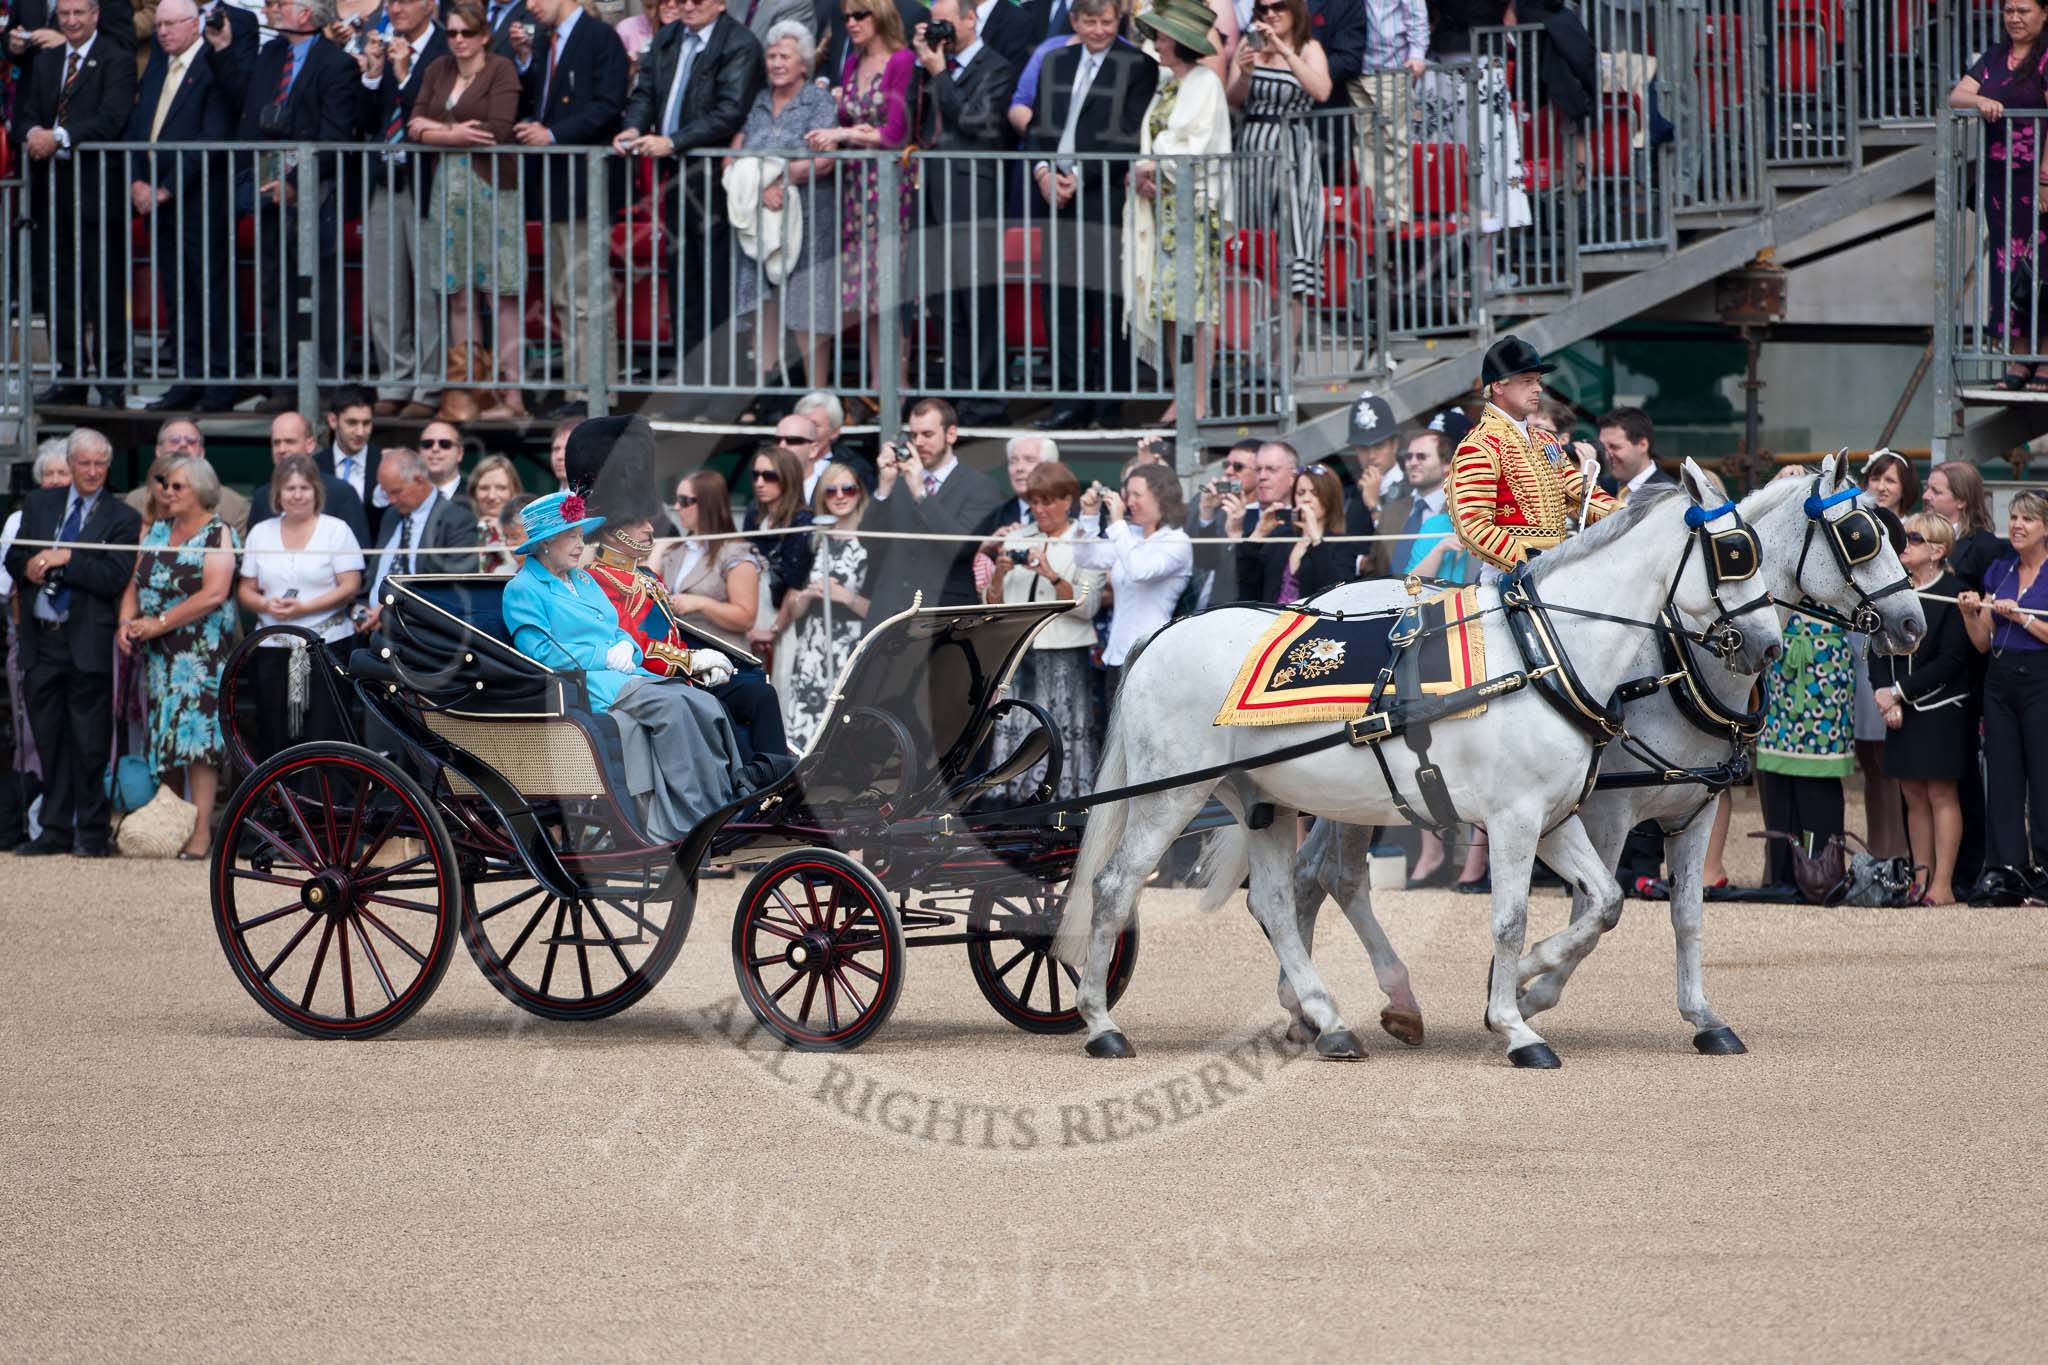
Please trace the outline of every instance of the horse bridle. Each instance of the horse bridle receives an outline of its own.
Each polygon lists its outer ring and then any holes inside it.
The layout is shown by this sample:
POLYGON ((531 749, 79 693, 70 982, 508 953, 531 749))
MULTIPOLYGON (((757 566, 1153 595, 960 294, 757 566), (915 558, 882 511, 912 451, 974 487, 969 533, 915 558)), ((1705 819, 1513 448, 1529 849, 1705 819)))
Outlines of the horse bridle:
POLYGON ((1688 507, 1683 518, 1692 533, 1666 596, 1664 618, 1678 620, 1673 603, 1688 560, 1696 548, 1700 551, 1708 578, 1711 597, 1720 613, 1696 634, 1697 643, 1717 658, 1725 659, 1739 649, 1743 638, 1734 620, 1772 602, 1768 591, 1734 607, 1726 606, 1720 595, 1722 585, 1748 583, 1758 575, 1761 565, 1761 543, 1755 531, 1744 521, 1733 499, 1714 508, 1688 507), (1710 525, 1724 516, 1733 516, 1735 526, 1715 533, 1710 525))
POLYGON ((1820 495, 1821 478, 1817 476, 1803 507, 1810 522, 1793 579, 1801 594, 1797 603, 1779 602, 1790 609, 1864 635, 1877 634, 1883 627, 1883 618, 1876 604, 1880 599, 1912 589, 1911 579, 1902 572, 1899 578, 1873 592, 1866 592, 1854 576, 1854 570, 1879 556, 1889 536, 1872 509, 1853 505, 1861 490, 1854 482, 1831 496, 1820 495), (1857 596, 1857 605, 1850 615, 1816 602, 1803 585, 1804 568, 1818 532, 1822 536, 1845 581, 1857 596), (1825 517, 1828 509, 1846 502, 1852 504, 1851 510, 1833 521, 1825 517))

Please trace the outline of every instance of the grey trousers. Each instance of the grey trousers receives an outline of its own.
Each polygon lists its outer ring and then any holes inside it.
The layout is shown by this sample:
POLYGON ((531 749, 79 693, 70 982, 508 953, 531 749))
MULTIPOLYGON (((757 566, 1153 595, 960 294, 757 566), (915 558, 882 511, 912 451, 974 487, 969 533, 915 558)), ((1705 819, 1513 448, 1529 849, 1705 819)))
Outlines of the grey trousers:
POLYGON ((653 838, 668 841, 684 838, 706 815, 740 795, 739 772, 743 760, 730 717, 717 700, 704 690, 679 679, 659 680, 651 676, 628 682, 608 712, 621 733, 629 791, 640 800, 643 820, 653 838))
POLYGON ((372 193, 364 226, 365 302, 376 369, 382 380, 377 393, 380 399, 425 402, 445 386, 444 319, 439 316, 442 293, 421 274, 427 266, 420 249, 421 209, 409 184, 401 188, 381 187, 372 193))

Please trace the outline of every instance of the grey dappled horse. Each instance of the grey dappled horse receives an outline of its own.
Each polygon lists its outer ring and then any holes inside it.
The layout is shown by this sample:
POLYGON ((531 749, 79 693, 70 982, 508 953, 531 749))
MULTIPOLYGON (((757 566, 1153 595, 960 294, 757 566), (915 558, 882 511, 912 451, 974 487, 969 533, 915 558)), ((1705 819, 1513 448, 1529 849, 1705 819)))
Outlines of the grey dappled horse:
MULTIPOLYGON (((1759 589, 1788 604, 1804 599, 1846 616, 1868 605, 1880 626, 1870 638, 1880 653, 1911 653, 1925 632, 1924 613, 1910 590, 1878 594, 1905 577, 1888 539, 1868 561, 1847 567, 1821 538, 1804 505, 1810 496, 1832 497, 1854 486, 1841 456, 1823 460, 1817 480, 1781 479, 1748 496, 1738 508, 1761 542, 1759 589)), ((1656 819, 1666 831, 1666 858, 1672 873, 1670 913, 1675 940, 1677 1007, 1701 1052, 1726 1056, 1746 1049, 1707 1002, 1701 971, 1702 871, 1711 821, 1699 818, 1716 793, 1695 783, 1596 790, 1578 814, 1603 867, 1612 868, 1629 831, 1642 821, 1656 819)), ((1370 829, 1321 820, 1300 849, 1295 865, 1296 918, 1303 942, 1312 944, 1315 916, 1326 891, 1337 902, 1367 948, 1378 983, 1389 999, 1380 1019, 1386 1032, 1411 1046, 1422 1041, 1422 1017, 1404 965, 1372 912, 1367 872, 1370 829)), ((1554 1006, 1571 974, 1599 941, 1599 933, 1619 922, 1620 904, 1598 910, 1590 896, 1574 891, 1571 930, 1538 943, 1518 968, 1521 1012, 1528 1017, 1554 1006), (1545 947, 1568 941, 1574 950, 1559 960, 1545 947)), ((1655 754, 1682 769, 1710 769, 1733 759, 1736 745, 1728 735, 1712 735, 1689 720, 1669 691, 1662 689, 1626 707, 1626 727, 1655 754)), ((1233 828, 1219 840, 1207 909, 1230 897, 1243 873, 1242 834, 1233 828)), ((1746 711, 1755 675, 1708 668, 1696 672, 1718 709, 1730 714, 1746 711)), ((1657 639, 1646 635, 1623 675, 1631 678, 1663 675, 1667 664, 1657 639)), ((1647 771, 1652 765, 1616 744, 1602 757, 1602 774, 1647 771)), ((1282 976, 1279 993, 1300 1038, 1311 1026, 1282 976)), ((1858 510, 1861 498, 1821 510, 1822 517, 1837 522, 1858 510)))
MULTIPOLYGON (((1212 724, 1242 662, 1273 619, 1269 609, 1227 606, 1166 627, 1125 670, 1096 783, 1099 791, 1241 761, 1239 771, 1096 807, 1090 812, 1054 951, 1084 971, 1078 1005, 1088 1029, 1087 1052, 1100 1058, 1133 1054, 1106 1008, 1105 981, 1114 942, 1129 920, 1145 876, 1213 790, 1241 821, 1254 802, 1271 803, 1276 817, 1250 836, 1251 905, 1327 1057, 1364 1055, 1310 962, 1292 906, 1296 811, 1367 826, 1399 818, 1378 762, 1365 748, 1343 745, 1257 767, 1259 757, 1325 733, 1334 722, 1247 728, 1212 724)), ((1621 892, 1573 814, 1595 754, 1588 732, 1532 688, 1489 701, 1485 714, 1436 725, 1432 753, 1459 818, 1487 825, 1494 853, 1492 930, 1497 971, 1487 1015, 1518 1066, 1556 1066, 1556 1056, 1522 1017, 1513 990, 1523 951, 1529 876, 1537 854, 1584 890, 1601 916, 1618 906, 1621 892)), ((1709 621, 1732 628, 1727 665, 1755 673, 1782 650, 1779 620, 1767 602, 1730 613, 1738 594, 1716 595, 1684 514, 1705 502, 1703 478, 1688 467, 1681 494, 1642 497, 1537 560, 1531 577, 1551 615, 1548 625, 1588 697, 1607 698, 1632 668, 1645 624, 1669 604, 1692 630, 1709 621), (1573 608, 1624 620, 1572 614, 1573 608)), ((1401 582, 1385 580, 1343 585, 1317 599, 1325 610, 1389 615, 1413 604, 1401 582)), ((1416 757, 1396 738, 1383 752, 1403 793, 1415 793, 1416 757)), ((1486 660, 1489 679, 1521 669, 1518 651, 1500 630, 1486 660)), ((1501 592, 1488 585, 1478 590, 1478 609, 1497 622, 1501 592)))

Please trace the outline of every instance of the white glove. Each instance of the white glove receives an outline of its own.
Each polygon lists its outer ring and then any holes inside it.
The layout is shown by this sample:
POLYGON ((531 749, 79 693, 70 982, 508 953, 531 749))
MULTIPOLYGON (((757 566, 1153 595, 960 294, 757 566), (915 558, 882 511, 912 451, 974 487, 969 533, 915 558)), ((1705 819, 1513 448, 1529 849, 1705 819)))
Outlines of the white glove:
POLYGON ((715 649, 701 648, 691 652, 688 672, 699 682, 707 687, 719 687, 731 679, 735 671, 729 658, 715 649))
POLYGON ((606 654, 606 666, 612 671, 629 674, 637 671, 638 663, 636 647, 630 639, 619 639, 606 654))

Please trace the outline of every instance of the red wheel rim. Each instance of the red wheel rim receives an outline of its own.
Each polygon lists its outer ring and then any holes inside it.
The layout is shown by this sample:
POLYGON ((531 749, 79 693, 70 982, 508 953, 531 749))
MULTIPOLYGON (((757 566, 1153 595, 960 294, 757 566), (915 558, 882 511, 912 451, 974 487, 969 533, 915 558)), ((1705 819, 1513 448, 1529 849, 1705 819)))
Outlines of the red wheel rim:
POLYGON ((312 1032, 371 1032, 406 1012, 436 983, 456 921, 449 908, 460 887, 428 809, 376 768, 355 759, 311 754, 276 769, 241 792, 223 825, 223 845, 214 863, 215 905, 222 937, 244 982, 282 1016, 312 1032), (407 841, 420 845, 415 853, 400 846, 407 841))
POLYGON ((774 1018, 777 1027, 804 1043, 826 1046, 850 1038, 875 1011, 887 1003, 901 962, 882 921, 882 910, 866 886, 832 864, 820 861, 791 864, 776 881, 759 889, 743 907, 738 949, 744 955, 742 981, 755 1008, 774 1018))

